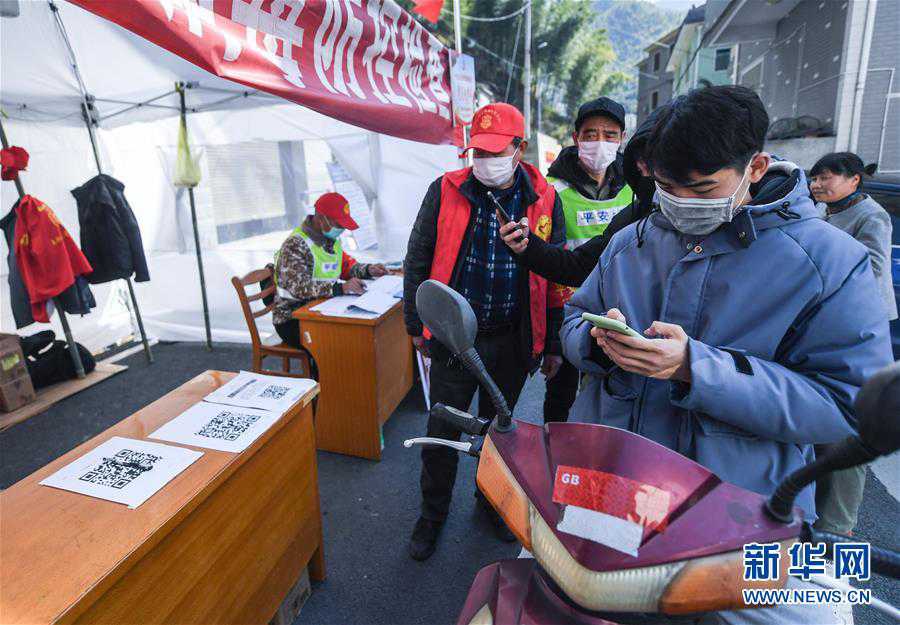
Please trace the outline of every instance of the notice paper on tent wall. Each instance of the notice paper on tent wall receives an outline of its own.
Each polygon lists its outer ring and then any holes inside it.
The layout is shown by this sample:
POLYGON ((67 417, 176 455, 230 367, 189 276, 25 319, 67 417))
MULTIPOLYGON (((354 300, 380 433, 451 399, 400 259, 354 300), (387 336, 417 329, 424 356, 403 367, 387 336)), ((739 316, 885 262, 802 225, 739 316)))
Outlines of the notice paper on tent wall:
POLYGON ((359 249, 364 250, 377 246, 374 220, 369 205, 362 188, 338 162, 328 162, 327 166, 329 174, 334 185, 335 190, 346 198, 350 206, 351 217, 355 220, 359 228, 351 233, 357 244, 359 249))
POLYGON ((241 453, 281 417, 281 413, 245 408, 232 407, 204 402, 199 402, 152 433, 150 438, 233 453, 241 453))
POLYGON ((40 484, 123 504, 133 509, 138 507, 194 462, 202 456, 203 452, 163 444, 120 437, 112 437, 40 482, 40 484))
POLYGON ((316 384, 316 380, 263 375, 242 370, 237 376, 204 398, 207 402, 231 406, 253 408, 275 412, 280 416, 289 409, 316 384))

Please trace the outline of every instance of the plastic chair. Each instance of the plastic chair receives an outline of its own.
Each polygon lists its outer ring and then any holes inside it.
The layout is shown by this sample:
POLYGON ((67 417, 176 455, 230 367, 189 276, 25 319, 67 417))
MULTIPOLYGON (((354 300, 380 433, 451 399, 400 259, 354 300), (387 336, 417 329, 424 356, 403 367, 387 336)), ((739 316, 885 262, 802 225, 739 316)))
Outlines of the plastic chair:
POLYGON ((256 319, 270 313, 274 307, 274 297, 275 289, 272 264, 264 268, 252 271, 242 278, 232 277, 231 281, 237 293, 252 340, 252 370, 257 373, 300 378, 308 378, 312 377, 310 356, 306 350, 294 347, 282 342, 265 343, 261 341, 256 319), (268 357, 281 358, 282 364, 282 371, 263 369, 263 360, 268 357), (263 300, 264 307, 256 312, 251 309, 250 302, 263 300), (259 284, 259 292, 252 295, 247 294, 246 287, 252 284, 259 284), (302 364, 298 373, 291 372, 291 360, 298 360, 302 364))

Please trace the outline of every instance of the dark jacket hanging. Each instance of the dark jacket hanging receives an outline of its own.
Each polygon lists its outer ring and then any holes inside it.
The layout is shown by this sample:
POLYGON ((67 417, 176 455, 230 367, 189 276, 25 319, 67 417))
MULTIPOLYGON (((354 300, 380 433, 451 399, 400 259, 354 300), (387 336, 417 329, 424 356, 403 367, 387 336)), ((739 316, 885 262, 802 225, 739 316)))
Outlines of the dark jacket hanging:
POLYGON ((133 273, 137 282, 149 281, 150 277, 138 224, 133 212, 124 195, 124 184, 109 175, 100 174, 72 191, 77 203, 80 228, 81 248, 94 270, 87 278, 91 283, 97 284, 130 277, 133 273))
MULTIPOLYGON (((17 200, 9 213, 0 220, 0 229, 2 229, 9 250, 7 259, 8 267, 8 280, 10 292, 10 303, 17 330, 34 323, 29 294, 20 274, 15 254, 14 235, 17 218, 15 213, 19 202, 17 200)), ((83 276, 77 276, 74 284, 61 293, 57 298, 66 313, 83 315, 89 313, 91 308, 95 307, 96 303, 88 283, 83 276)))

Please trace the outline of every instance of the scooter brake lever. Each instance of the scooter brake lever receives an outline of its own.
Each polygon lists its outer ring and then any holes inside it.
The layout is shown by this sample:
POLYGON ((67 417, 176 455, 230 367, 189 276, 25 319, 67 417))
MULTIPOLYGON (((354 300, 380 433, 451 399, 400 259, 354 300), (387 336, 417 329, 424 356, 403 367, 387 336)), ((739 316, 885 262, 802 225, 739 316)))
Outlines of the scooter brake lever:
POLYGON ((405 440, 403 444, 405 448, 410 448, 415 445, 433 445, 449 447, 457 451, 478 457, 478 451, 472 452, 472 442, 462 442, 432 437, 418 437, 405 440))

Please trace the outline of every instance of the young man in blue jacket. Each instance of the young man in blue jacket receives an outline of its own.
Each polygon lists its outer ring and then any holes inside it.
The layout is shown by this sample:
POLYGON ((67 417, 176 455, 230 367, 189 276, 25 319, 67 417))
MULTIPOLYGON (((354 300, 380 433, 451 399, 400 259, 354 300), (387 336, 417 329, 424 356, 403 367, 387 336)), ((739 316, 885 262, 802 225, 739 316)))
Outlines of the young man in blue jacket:
MULTIPOLYGON (((561 336, 566 359, 591 376, 573 408, 573 417, 634 431, 696 460, 727 481, 768 496, 786 475, 814 459, 813 444, 836 442, 853 433, 857 422, 851 405, 863 381, 892 360, 886 318, 878 308, 857 304, 878 299, 866 248, 820 219, 809 196, 804 171, 791 163, 776 162, 762 150, 769 117, 757 95, 744 87, 718 86, 694 91, 676 99, 660 117, 648 140, 645 158, 656 180, 659 211, 615 234, 595 269, 567 305, 561 336), (582 312, 601 313, 627 323, 648 337, 634 338, 595 328, 579 320, 582 312)), ((791 606, 717 614, 713 622, 836 623, 830 606, 791 606)), ((814 489, 810 485, 796 500, 810 521, 815 519, 814 489)))

